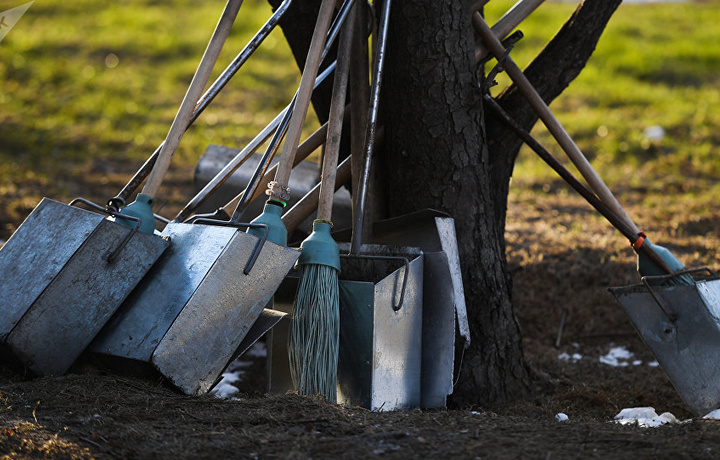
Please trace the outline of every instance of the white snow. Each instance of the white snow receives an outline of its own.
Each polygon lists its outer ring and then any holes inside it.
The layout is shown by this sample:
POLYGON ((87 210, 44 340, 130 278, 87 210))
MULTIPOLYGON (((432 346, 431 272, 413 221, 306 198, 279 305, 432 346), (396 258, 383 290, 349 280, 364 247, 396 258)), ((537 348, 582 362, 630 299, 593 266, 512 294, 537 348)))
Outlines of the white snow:
POLYGON ((237 371, 235 372, 227 372, 222 374, 222 379, 209 393, 221 399, 226 399, 232 397, 240 390, 231 384, 240 380, 242 371, 237 371))
POLYGON ((720 409, 716 409, 703 416, 703 419, 709 419, 716 420, 720 420, 720 409))
POLYGON ((663 127, 658 125, 654 125, 646 128, 643 133, 646 138, 651 141, 658 141, 662 140, 665 136, 665 131, 663 127))
POLYGON ((624 425, 629 424, 636 424, 640 427, 657 427, 666 424, 673 423, 671 424, 682 423, 674 415, 668 412, 658 415, 653 407, 639 407, 635 408, 626 408, 621 410, 614 418, 616 422, 624 425))
POLYGON ((578 353, 574 353, 571 355, 566 352, 564 352, 559 355, 558 354, 558 359, 566 361, 572 361, 570 362, 575 363, 578 361, 582 359, 582 355, 578 353))
POLYGON ((625 347, 620 346, 611 348, 609 352, 605 355, 600 357, 599 359, 601 363, 615 367, 626 367, 629 365, 629 361, 633 358, 634 354, 626 349, 625 347))
POLYGON ((561 412, 555 415, 555 419, 559 422, 564 422, 569 420, 569 418, 566 414, 561 412))
POLYGON ((253 365, 252 359, 267 357, 267 348, 263 342, 256 342, 251 348, 242 355, 242 357, 250 360, 236 360, 229 365, 225 373, 222 374, 222 379, 209 393, 215 396, 224 399, 232 398, 239 390, 232 384, 242 380, 245 373, 245 369, 253 365))
POLYGON ((267 350, 266 346, 264 342, 256 342, 248 351, 243 354, 244 357, 249 358, 263 358, 267 357, 267 350))

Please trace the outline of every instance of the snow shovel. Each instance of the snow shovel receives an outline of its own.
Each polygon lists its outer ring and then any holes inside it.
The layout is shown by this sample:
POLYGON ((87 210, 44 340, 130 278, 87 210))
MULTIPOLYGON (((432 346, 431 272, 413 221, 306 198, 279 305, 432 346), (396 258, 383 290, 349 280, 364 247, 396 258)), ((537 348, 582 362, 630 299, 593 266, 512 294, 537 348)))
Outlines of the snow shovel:
MULTIPOLYGON (((0 251, 0 357, 13 364, 24 366, 36 375, 61 375, 65 373, 122 302, 168 246, 167 239, 138 232, 139 222, 111 211, 107 213, 118 219, 130 220, 136 225, 132 229, 111 220, 100 214, 75 207, 76 203, 90 203, 82 199, 75 200, 70 205, 44 198, 26 219, 0 251)), ((100 206, 92 205, 102 212, 106 211, 100 206)))
POLYGON ((702 416, 720 407, 720 364, 717 359, 720 354, 720 279, 708 268, 686 271, 687 274, 706 272, 712 279, 697 281, 694 285, 678 286, 658 286, 651 282, 656 277, 644 276, 641 285, 608 288, 630 319, 646 345, 651 351, 681 397, 695 415, 702 416))
POLYGON ((243 1, 229 0, 156 161, 145 188, 134 203, 124 209, 121 215, 110 211, 120 225, 129 227, 126 235, 108 230, 95 231, 103 227, 114 228, 99 216, 89 216, 61 206, 56 202, 42 202, 31 215, 16 238, 5 246, 1 260, 3 282, 13 282, 6 290, 21 297, 21 302, 14 302, 3 308, 7 318, 3 342, 14 356, 36 374, 61 374, 65 372, 168 244, 164 240, 157 245, 159 252, 135 247, 133 236, 139 231, 150 236, 138 239, 160 240, 154 234, 155 220, 152 210, 153 196, 158 189, 179 141, 190 122, 193 110, 243 1), (127 265, 118 262, 130 258, 118 256, 124 248, 140 250, 127 265), (43 265, 41 282, 27 275, 40 261, 43 265), (80 308, 77 318, 65 310, 67 304, 80 308), (60 237, 65 238, 65 247, 59 252, 54 245, 60 237), (116 240, 123 241, 119 249, 107 251, 116 240), (24 254, 27 246, 35 248, 31 253, 24 254), (76 234, 74 239, 67 236, 69 230, 76 234), (65 231, 53 230, 52 225, 65 231), (96 240, 104 246, 97 246, 96 240))
POLYGON ((229 363, 249 329, 258 318, 280 283, 299 257, 299 251, 266 240, 269 234, 268 226, 262 223, 248 224, 239 222, 242 210, 239 205, 229 222, 207 219, 195 219, 192 224, 172 222, 162 232, 173 240, 173 247, 125 303, 93 345, 92 351, 113 367, 145 367, 149 364, 185 394, 203 394, 210 390, 229 363), (248 227, 254 234, 241 232, 237 227, 248 227), (238 264, 238 260, 248 260, 245 265, 238 264), (263 262, 255 265, 256 258, 263 262))
POLYGON ((96 339, 90 349, 107 364, 116 368, 153 368, 185 394, 202 394, 208 391, 229 363, 249 329, 258 318, 279 284, 294 264, 299 255, 297 250, 278 245, 244 232, 239 228, 252 227, 267 232, 265 225, 245 224, 232 219, 228 222, 199 219, 192 224, 169 223, 161 233, 171 239, 172 246, 132 293, 96 339))
MULTIPOLYGON (((374 244, 397 246, 406 245, 419 248, 423 253, 423 282, 421 404, 421 408, 446 408, 447 396, 453 393, 454 362, 456 346, 455 331, 459 330, 466 348, 470 342, 470 337, 454 222, 448 215, 434 210, 428 209, 374 223, 372 235, 374 244)), ((340 241, 347 241, 349 232, 340 232, 334 235, 340 241)))
MULTIPOLYGON (((720 406, 720 381, 718 377, 720 366, 714 364, 720 349, 720 282, 709 268, 704 268, 675 273, 665 265, 666 276, 644 276, 640 285, 609 289, 628 316, 646 345, 650 349, 684 401, 696 415, 703 415, 720 406), (671 276, 699 274, 704 272, 714 277, 690 285, 654 286, 655 281, 664 281, 671 276)), ((530 147, 624 235, 632 241, 635 236, 632 229, 614 214, 610 208, 582 183, 513 120, 503 110, 487 93, 484 100, 530 147)), ((665 262, 646 244, 636 250, 645 252, 647 257, 661 268, 665 262)))

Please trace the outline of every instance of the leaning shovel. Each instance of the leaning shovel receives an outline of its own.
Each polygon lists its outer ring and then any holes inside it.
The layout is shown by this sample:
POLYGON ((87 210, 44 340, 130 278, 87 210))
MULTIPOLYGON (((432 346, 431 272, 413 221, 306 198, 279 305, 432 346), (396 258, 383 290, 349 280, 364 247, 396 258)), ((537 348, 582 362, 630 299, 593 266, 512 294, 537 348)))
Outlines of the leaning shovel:
MULTIPOLYGON (((267 240, 273 234, 265 223, 240 223, 240 216, 244 208, 241 201, 229 222, 198 218, 191 224, 176 222, 169 223, 162 233, 173 241, 173 247, 143 281, 93 344, 91 351, 112 367, 159 373, 185 394, 203 394, 210 390, 237 352, 242 342, 299 256, 299 251, 267 240), (240 231, 241 226, 249 228, 253 234, 240 231)), ((304 78, 307 104, 315 80, 314 76, 304 78)), ((250 184, 248 198, 257 185, 250 184)), ((217 177, 227 174, 221 170, 217 177)), ((288 157, 292 163, 294 155, 288 157)), ((275 136, 281 138, 281 131, 275 136)), ((322 51, 322 43, 317 51, 322 51)))

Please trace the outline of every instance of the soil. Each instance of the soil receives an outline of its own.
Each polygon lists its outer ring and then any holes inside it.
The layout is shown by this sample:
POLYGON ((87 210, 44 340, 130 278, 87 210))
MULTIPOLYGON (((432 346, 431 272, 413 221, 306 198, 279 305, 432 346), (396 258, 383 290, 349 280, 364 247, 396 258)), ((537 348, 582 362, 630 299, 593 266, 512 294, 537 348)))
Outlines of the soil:
MULTIPOLYGON (((513 195, 508 218, 507 237, 508 259, 513 275, 513 300, 523 333, 524 352, 535 377, 535 392, 528 398, 499 408, 465 407, 448 410, 373 412, 357 407, 340 407, 309 396, 265 394, 264 361, 260 357, 248 368, 235 399, 183 396, 160 381, 102 372, 77 373, 55 378, 31 378, 6 369, 0 370, 0 454, 5 458, 331 458, 343 457, 456 458, 715 458, 720 450, 720 422, 693 417, 660 367, 650 365, 654 359, 606 288, 637 283, 633 255, 622 238, 604 222, 596 218, 578 198, 551 190, 528 190, 513 195), (622 408, 648 406, 692 422, 649 428, 613 423, 613 418, 622 408), (623 346, 635 355, 626 367, 613 367, 599 361, 614 346, 623 346), (570 420, 560 423, 554 417, 562 411, 570 420), (558 358, 566 352, 571 359, 558 358)), ((712 220, 684 228, 698 236, 718 234, 718 224, 712 220)), ((680 248, 677 254, 691 257, 697 249, 680 248)), ((677 223, 666 222, 657 231, 662 234, 677 223)), ((717 238, 708 236, 708 244, 717 244, 717 238)))

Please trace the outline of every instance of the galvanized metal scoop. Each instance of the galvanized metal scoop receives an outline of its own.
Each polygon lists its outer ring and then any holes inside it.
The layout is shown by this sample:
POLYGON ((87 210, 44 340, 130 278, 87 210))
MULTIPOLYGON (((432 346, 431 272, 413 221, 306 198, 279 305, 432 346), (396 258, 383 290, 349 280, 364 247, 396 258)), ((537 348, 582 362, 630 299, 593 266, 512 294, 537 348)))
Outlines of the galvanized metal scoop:
POLYGON ((122 368, 151 366, 185 394, 202 394, 210 390, 218 377, 227 366, 250 328, 258 318, 280 283, 293 266, 299 255, 298 250, 278 245, 237 229, 251 224, 229 222, 227 228, 208 224, 208 220, 198 220, 195 224, 170 223, 161 234, 171 239, 172 246, 121 307, 91 347, 91 351, 107 358, 106 362, 114 366, 118 359, 131 361, 122 364, 122 368))
MULTIPOLYGON (((168 246, 167 239, 138 232, 137 227, 131 228, 109 220, 105 216, 70 205, 44 198, 7 242, 0 251, 0 357, 7 361, 22 365, 37 375, 60 375, 65 373, 139 281, 168 246)), ((121 219, 132 219, 109 212, 121 219)))
POLYGON ((720 326, 720 280, 707 268, 684 272, 684 274, 707 271, 712 278, 692 285, 670 286, 655 286, 652 282, 656 277, 643 277, 643 284, 609 289, 631 320, 634 326, 663 369, 682 398, 694 414, 700 416, 720 407, 720 326))

